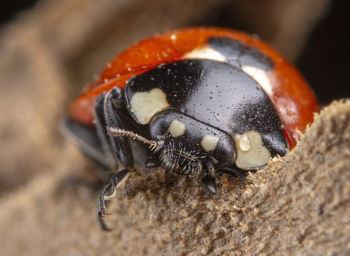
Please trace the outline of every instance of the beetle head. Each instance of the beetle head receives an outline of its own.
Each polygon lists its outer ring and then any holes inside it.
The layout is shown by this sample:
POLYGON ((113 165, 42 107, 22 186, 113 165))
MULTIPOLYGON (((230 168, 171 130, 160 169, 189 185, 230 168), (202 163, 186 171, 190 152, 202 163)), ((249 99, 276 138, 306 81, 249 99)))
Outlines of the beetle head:
POLYGON ((165 169, 188 175, 193 175, 200 174, 202 170, 213 171, 213 170, 226 167, 234 163, 236 156, 235 144, 231 136, 224 132, 216 128, 203 123, 191 117, 171 109, 167 109, 155 115, 150 123, 150 134, 153 140, 161 142, 162 146, 157 149, 160 151, 160 161, 165 169))
POLYGON ((145 138, 133 132, 117 128, 108 128, 108 133, 113 136, 126 136, 143 143, 148 144, 153 151, 159 154, 160 161, 163 168, 167 170, 187 175, 200 175, 208 172, 212 174, 218 169, 227 167, 234 163, 236 159, 236 148, 232 137, 226 133, 212 126, 203 123, 189 116, 171 109, 167 109, 155 115, 152 119, 149 125, 150 130, 151 140, 145 138))

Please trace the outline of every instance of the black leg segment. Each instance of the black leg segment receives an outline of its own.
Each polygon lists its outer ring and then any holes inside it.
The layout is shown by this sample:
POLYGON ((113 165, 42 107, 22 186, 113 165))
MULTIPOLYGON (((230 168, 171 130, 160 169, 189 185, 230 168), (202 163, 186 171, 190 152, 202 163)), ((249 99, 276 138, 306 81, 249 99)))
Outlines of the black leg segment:
POLYGON ((201 180, 202 184, 206 190, 208 192, 212 194, 216 194, 217 190, 216 191, 215 177, 214 177, 209 174, 207 175, 201 180))
POLYGON ((229 168, 220 169, 216 172, 219 174, 228 174, 235 177, 238 177, 241 183, 244 183, 246 179, 247 174, 248 172, 235 167, 231 167, 229 168))
MULTIPOLYGON (((104 114, 104 129, 112 127, 118 128, 125 129, 126 120, 121 117, 123 117, 122 108, 123 110, 122 89, 118 87, 115 87, 106 94, 104 100, 103 112, 104 114)), ((105 129, 105 135, 108 139, 113 157, 119 160, 121 165, 125 168, 132 168, 134 164, 133 158, 133 154, 130 146, 129 139, 125 137, 120 137, 110 136, 105 129)))
POLYGON ((110 214, 106 212, 106 208, 105 203, 106 200, 109 200, 115 197, 117 192, 117 188, 126 181, 129 176, 129 171, 126 169, 124 169, 115 174, 111 176, 107 182, 107 183, 103 188, 101 192, 99 197, 97 206, 98 210, 98 215, 102 217, 103 217, 110 214))

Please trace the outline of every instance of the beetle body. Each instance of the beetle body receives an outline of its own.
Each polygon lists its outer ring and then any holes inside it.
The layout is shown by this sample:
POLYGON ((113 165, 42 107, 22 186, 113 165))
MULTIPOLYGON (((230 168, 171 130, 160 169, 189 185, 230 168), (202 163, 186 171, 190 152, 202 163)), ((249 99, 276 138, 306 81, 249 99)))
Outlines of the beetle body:
POLYGON ((124 169, 112 177, 102 191, 99 202, 99 215, 106 215, 104 201, 114 195, 117 186, 127 178, 128 169, 133 168, 135 163, 142 168, 162 167, 166 170, 189 176, 200 177, 208 191, 215 193, 215 175, 221 172, 236 175, 242 175, 247 171, 260 169, 266 165, 271 157, 278 155, 283 156, 286 152, 294 147, 299 135, 312 120, 314 112, 318 110, 317 102, 310 88, 295 68, 264 43, 257 39, 236 31, 210 28, 196 28, 176 31, 144 40, 122 53, 109 63, 98 79, 91 85, 72 103, 70 118, 66 123, 67 130, 75 138, 82 149, 100 163, 117 170, 124 169))

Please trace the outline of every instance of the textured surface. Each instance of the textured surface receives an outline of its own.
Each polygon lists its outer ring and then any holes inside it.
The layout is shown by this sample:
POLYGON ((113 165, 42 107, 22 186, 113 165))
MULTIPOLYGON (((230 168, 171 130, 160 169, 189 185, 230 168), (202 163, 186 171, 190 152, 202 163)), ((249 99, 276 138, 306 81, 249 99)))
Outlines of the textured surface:
POLYGON ((215 196, 209 195, 197 184, 177 176, 165 176, 162 171, 145 176, 134 173, 126 184, 125 192, 110 204, 109 208, 113 215, 107 219, 108 225, 114 225, 115 229, 112 233, 102 233, 97 226, 94 212, 97 193, 86 179, 67 179, 67 173, 79 168, 84 161, 75 148, 67 144, 56 175, 46 175, 35 180, 15 194, 1 199, 0 217, 2 230, 13 230, 10 238, 5 231, 0 233, 1 255, 15 255, 25 252, 31 255, 45 255, 59 251, 59 254, 92 255, 99 253, 114 253, 118 255, 231 255, 236 251, 237 255, 278 253, 284 255, 308 254, 323 255, 344 255, 350 253, 350 199, 350 101, 346 102, 336 102, 325 108, 303 137, 293 152, 276 162, 271 162, 267 168, 249 176, 245 185, 220 187, 220 192, 215 196))
MULTIPOLYGON (((272 163, 265 169, 249 176, 246 184, 237 186, 221 186, 219 194, 213 197, 205 193, 199 185, 176 176, 165 176, 162 171, 146 176, 134 172, 126 185, 125 193, 111 203, 108 209, 114 214, 106 221, 115 227, 115 232, 101 233, 96 222, 96 202, 99 186, 91 173, 96 168, 70 143, 60 137, 57 127, 58 119, 66 112, 69 99, 73 97, 89 79, 93 73, 101 69, 112 56, 140 38, 165 30, 196 24, 210 9, 225 1, 182 1, 182 12, 178 12, 179 1, 111 1, 61 1, 47 0, 41 2, 32 10, 2 29, 0 33, 0 138, 1 142, 0 153, 0 255, 202 255, 249 255, 260 254, 297 255, 345 255, 350 253, 350 219, 349 193, 350 147, 349 136, 350 102, 336 102, 325 109, 305 135, 296 149, 280 161, 272 163)), ((293 44, 293 31, 282 30, 281 41, 293 44), (282 34, 288 34, 287 38, 282 39, 282 34)), ((292 9, 279 7, 279 13, 291 13, 292 9)), ((275 46, 285 49, 276 39, 275 46)), ((240 13, 244 16, 244 9, 239 9, 240 13)), ((313 22, 304 28, 309 30, 313 22)), ((311 16, 306 12, 303 18, 311 16)))

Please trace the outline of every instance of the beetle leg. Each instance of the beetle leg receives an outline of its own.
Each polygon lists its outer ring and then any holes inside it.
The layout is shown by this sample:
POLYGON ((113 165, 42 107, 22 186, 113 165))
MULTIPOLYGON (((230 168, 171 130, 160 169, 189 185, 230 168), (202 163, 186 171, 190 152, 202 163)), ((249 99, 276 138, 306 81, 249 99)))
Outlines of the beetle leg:
POLYGON ((98 164, 105 170, 110 170, 111 166, 108 159, 106 154, 102 147, 101 141, 98 136, 95 128, 78 122, 70 118, 66 117, 61 121, 60 130, 62 134, 69 138, 73 139, 73 140, 82 151, 98 164))
POLYGON ((207 175, 201 180, 202 184, 207 191, 212 194, 216 194, 217 190, 216 189, 215 178, 209 174, 207 175))
POLYGON ((98 214, 101 218, 107 215, 111 215, 112 214, 106 212, 106 200, 110 200, 116 196, 117 192, 117 188, 124 183, 128 179, 129 175, 129 171, 126 169, 124 169, 115 174, 112 175, 108 180, 106 184, 103 188, 101 192, 99 197, 97 206, 98 210, 98 214))
POLYGON ((231 166, 230 168, 219 169, 217 172, 219 174, 228 174, 232 176, 238 177, 241 183, 244 183, 248 172, 244 170, 239 169, 231 166))
POLYGON ((118 137, 112 136, 107 132, 108 128, 124 128, 127 118, 123 118, 124 114, 122 112, 123 106, 122 93, 122 89, 118 87, 115 87, 106 94, 104 98, 103 107, 103 115, 104 120, 102 130, 103 128, 103 135, 109 143, 111 152, 115 161, 125 168, 132 168, 134 164, 133 155, 128 138, 124 137, 118 137))
MULTIPOLYGON (((109 161, 108 163, 112 170, 115 170, 121 167, 130 168, 133 166, 133 158, 131 149, 127 138, 113 137, 108 133, 107 129, 111 127, 119 127, 123 128, 123 122, 118 112, 118 109, 122 109, 121 88, 116 88, 105 94, 101 95, 95 102, 95 110, 94 115, 97 134, 100 140, 104 153, 109 161)), ((106 200, 109 200, 116 196, 117 187, 126 181, 129 175, 128 169, 124 169, 112 175, 103 188, 98 199, 97 209, 98 211, 98 221, 102 230, 109 231, 113 230, 107 226, 102 218, 103 217, 110 214, 106 212, 106 200)))
POLYGON ((94 114, 94 120, 96 127, 96 131, 104 153, 108 162, 108 166, 113 170, 118 168, 119 164, 117 160, 113 158, 111 151, 109 142, 105 126, 106 126, 106 123, 104 114, 104 110, 105 94, 103 94, 98 97, 95 103, 94 114))

